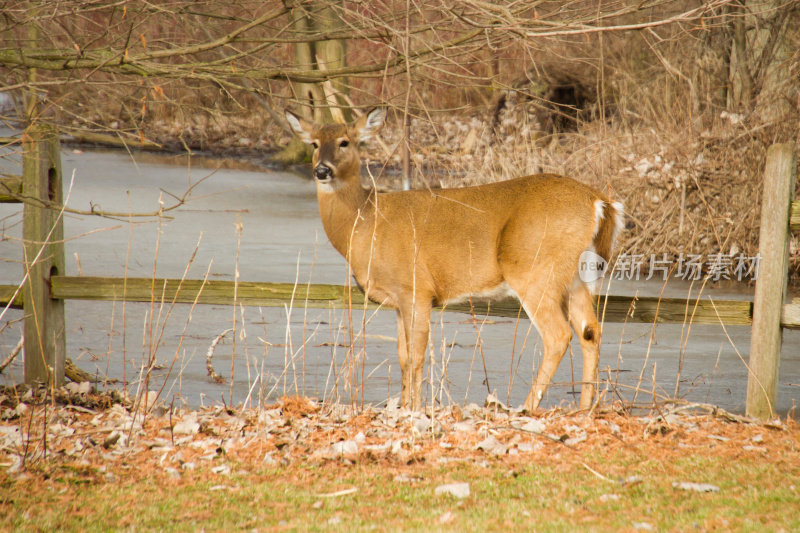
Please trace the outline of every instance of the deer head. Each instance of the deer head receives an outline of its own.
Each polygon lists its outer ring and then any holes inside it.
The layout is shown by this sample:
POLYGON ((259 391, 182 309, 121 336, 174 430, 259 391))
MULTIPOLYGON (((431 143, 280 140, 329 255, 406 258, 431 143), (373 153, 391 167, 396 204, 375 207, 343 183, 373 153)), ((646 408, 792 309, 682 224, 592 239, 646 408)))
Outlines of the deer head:
POLYGON ((310 122, 287 110, 285 116, 293 130, 302 141, 313 146, 314 150, 312 161, 313 175, 321 190, 333 192, 346 185, 360 184, 360 160, 358 144, 372 137, 383 125, 386 112, 381 108, 374 108, 349 124, 329 124, 322 126, 310 122))

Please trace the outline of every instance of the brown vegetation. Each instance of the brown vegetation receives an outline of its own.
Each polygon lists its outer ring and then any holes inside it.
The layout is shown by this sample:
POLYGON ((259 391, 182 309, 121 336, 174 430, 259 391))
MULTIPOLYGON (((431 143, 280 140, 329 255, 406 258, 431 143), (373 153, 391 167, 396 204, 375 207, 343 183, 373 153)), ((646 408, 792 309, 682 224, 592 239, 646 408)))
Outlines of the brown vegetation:
MULTIPOLYGON (((370 157, 397 169, 407 161, 415 186, 451 186, 496 180, 533 172, 562 172, 603 188, 627 205, 630 230, 620 249, 630 254, 756 254, 760 188, 766 147, 776 141, 795 141, 800 125, 800 29, 796 2, 717 0, 697 3, 680 0, 655 0, 645 5, 621 0, 602 4, 588 1, 519 3, 382 1, 366 4, 344 1, 207 3, 175 2, 165 5, 128 1, 108 6, 74 0, 46 10, 36 1, 3 8, 0 24, 0 92, 16 103, 16 114, 27 121, 54 121, 66 134, 106 133, 129 143, 154 142, 166 148, 255 155, 275 152, 290 141, 277 112, 288 105, 314 115, 383 103, 392 109, 383 147, 371 147, 370 157)), ((377 174, 378 186, 398 186, 394 173, 377 174)), ((791 262, 795 275, 800 267, 800 248, 794 239, 791 262)))

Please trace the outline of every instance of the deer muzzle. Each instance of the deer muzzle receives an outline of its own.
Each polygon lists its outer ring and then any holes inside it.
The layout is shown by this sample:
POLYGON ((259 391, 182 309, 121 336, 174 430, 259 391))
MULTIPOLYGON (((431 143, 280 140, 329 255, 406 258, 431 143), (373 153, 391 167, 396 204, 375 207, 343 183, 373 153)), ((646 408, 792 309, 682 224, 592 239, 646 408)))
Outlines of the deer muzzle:
POLYGON ((333 179, 333 173, 332 169, 328 166, 320 162, 314 169, 314 176, 316 180, 321 182, 325 182, 329 181, 333 179))

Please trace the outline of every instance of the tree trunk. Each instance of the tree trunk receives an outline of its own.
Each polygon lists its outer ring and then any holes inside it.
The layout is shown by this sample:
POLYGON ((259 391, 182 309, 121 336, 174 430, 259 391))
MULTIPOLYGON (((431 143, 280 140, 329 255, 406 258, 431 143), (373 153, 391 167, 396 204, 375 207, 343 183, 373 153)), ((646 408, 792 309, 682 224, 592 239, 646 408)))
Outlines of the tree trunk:
POLYGON ((709 48, 713 60, 709 66, 707 92, 708 103, 712 108, 715 115, 728 108, 728 96, 730 92, 730 69, 733 40, 733 24, 730 14, 729 6, 724 6, 722 10, 721 24, 712 28, 709 32, 709 48))
POLYGON ((797 31, 797 18, 798 10, 796 6, 786 10, 780 1, 773 0, 769 3, 775 10, 769 23, 765 25, 763 44, 760 50, 758 64, 755 71, 758 80, 755 105, 757 109, 765 120, 778 121, 792 111, 791 94, 793 83, 790 73, 789 63, 792 57, 793 51, 790 45, 788 35, 792 30, 797 31))
MULTIPOLYGON (((318 106, 319 94, 318 88, 312 84, 304 83, 295 83, 293 87, 295 93, 294 96, 299 105, 296 110, 300 115, 309 120, 316 120, 315 110, 318 106)), ((311 147, 293 135, 287 146, 272 158, 276 162, 285 165, 310 162, 312 151, 311 147)), ((293 46, 293 51, 296 69, 310 69, 315 65, 314 58, 313 44, 306 42, 296 42, 293 46)), ((304 7, 297 5, 292 10, 290 16, 292 27, 297 36, 309 34, 311 26, 309 14, 304 7)))
POLYGON ((733 18, 733 51, 730 69, 733 107, 748 111, 757 110, 764 119, 775 121, 792 111, 789 96, 792 84, 788 64, 792 57, 793 51, 789 42, 789 32, 797 30, 797 19, 798 5, 788 4, 780 0, 771 0, 758 4, 758 8, 751 14, 747 9, 743 0, 731 6, 731 14, 733 18))
POLYGON ((695 52, 697 58, 692 74, 692 82, 695 89, 692 101, 692 111, 698 130, 711 124, 698 124, 703 117, 712 121, 721 112, 729 107, 731 56, 733 37, 732 21, 727 5, 722 10, 719 22, 703 29, 703 33, 696 43, 695 52))
MULTIPOLYGON (((337 78, 321 84, 294 83, 295 97, 299 104, 298 113, 305 118, 319 122, 327 122, 333 119, 330 106, 334 106, 343 113, 345 120, 350 120, 352 116, 346 97, 348 85, 346 78, 337 78), (331 93, 326 99, 326 90, 331 93)), ((291 24, 296 36, 310 35, 338 31, 343 29, 343 23, 331 0, 316 0, 295 5, 291 12, 291 24)), ((300 69, 315 69, 322 70, 337 69, 346 66, 346 44, 344 40, 335 40, 294 43, 293 50, 296 67, 300 69)), ((311 157, 311 148, 293 137, 285 149, 274 157, 275 161, 285 164, 308 162, 311 157)))
POLYGON ((731 6, 731 13, 733 17, 733 59, 731 63, 731 74, 733 94, 733 107, 749 111, 752 103, 752 76, 750 68, 750 61, 748 56, 747 21, 747 11, 744 0, 738 3, 731 6))
MULTIPOLYGON (((316 49, 317 57, 322 60, 326 69, 338 69, 346 66, 346 41, 339 39, 318 42, 316 49)), ((321 33, 328 33, 344 29, 343 23, 336 9, 332 8, 332 2, 321 2, 322 6, 317 13, 315 20, 316 25, 315 29, 321 33)), ((334 96, 336 104, 341 110, 345 120, 349 121, 353 116, 347 104, 348 85, 346 78, 337 78, 330 81, 335 92, 334 96)))
MULTIPOLYGON (((298 111, 300 115, 309 120, 319 119, 315 110, 321 105, 324 100, 318 87, 313 84, 305 83, 295 83, 295 97, 300 105, 298 111)), ((303 70, 309 70, 315 67, 315 48, 314 43, 304 42, 298 42, 293 44, 293 50, 296 68, 303 70)), ((313 30, 313 23, 309 12, 304 7, 298 6, 291 11, 291 22, 296 36, 307 35, 313 30)))

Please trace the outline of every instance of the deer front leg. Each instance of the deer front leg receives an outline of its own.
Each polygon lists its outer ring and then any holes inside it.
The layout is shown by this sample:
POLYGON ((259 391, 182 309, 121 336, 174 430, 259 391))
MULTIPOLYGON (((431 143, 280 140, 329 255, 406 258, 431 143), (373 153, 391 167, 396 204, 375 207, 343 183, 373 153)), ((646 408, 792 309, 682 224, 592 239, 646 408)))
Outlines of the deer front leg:
POLYGON ((421 410, 422 388, 422 380, 424 368, 425 356, 429 340, 431 306, 430 305, 431 298, 423 298, 418 296, 414 302, 400 307, 398 314, 399 321, 398 334, 398 353, 400 360, 402 375, 402 383, 401 402, 402 406, 417 411, 421 410), (405 340, 405 353, 400 346, 401 340, 405 340))

